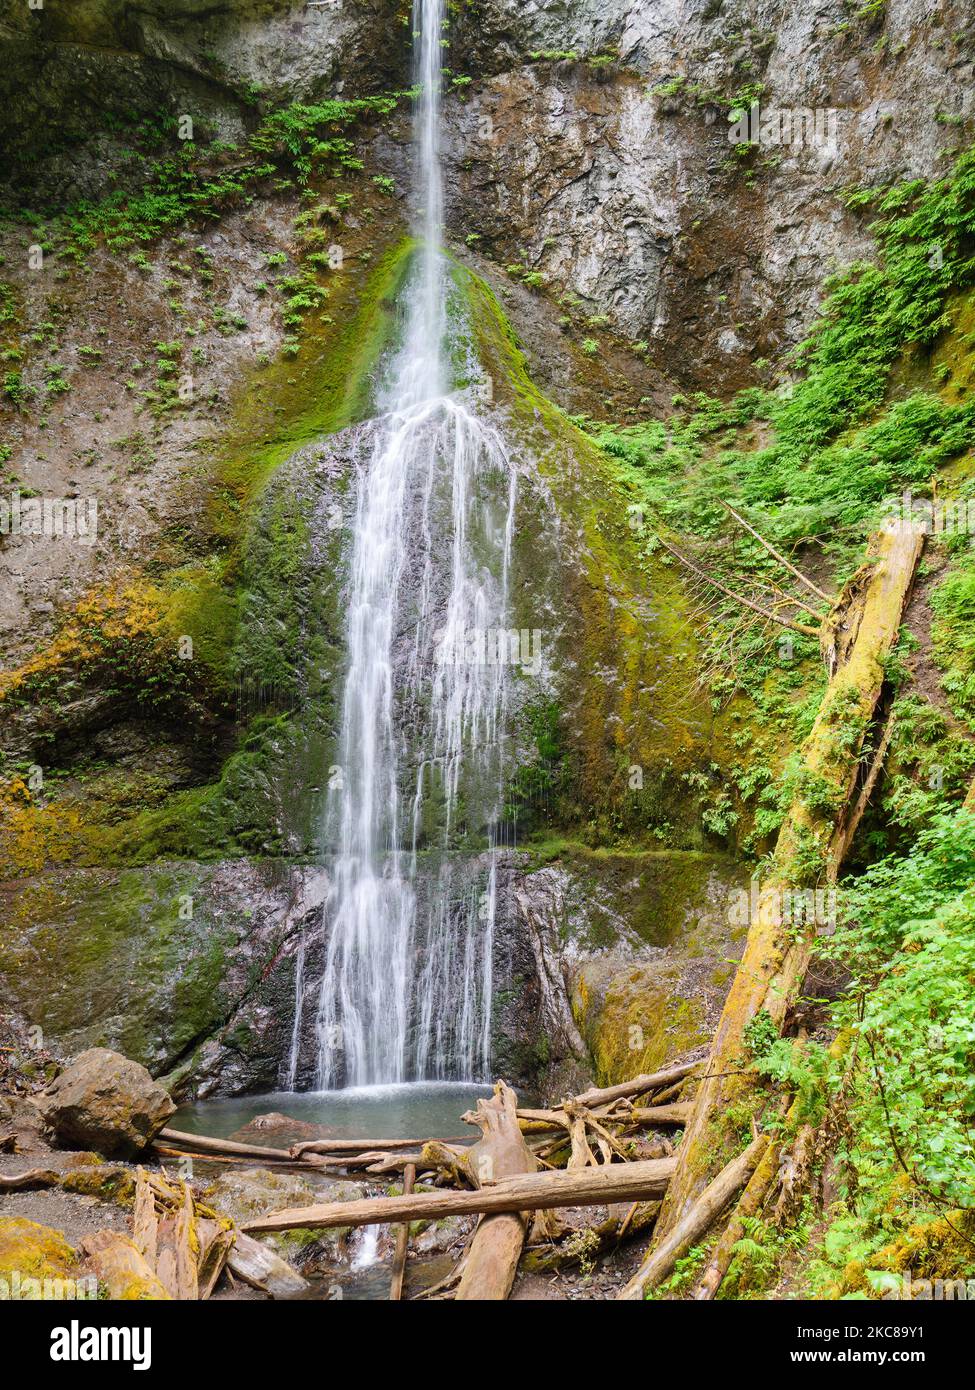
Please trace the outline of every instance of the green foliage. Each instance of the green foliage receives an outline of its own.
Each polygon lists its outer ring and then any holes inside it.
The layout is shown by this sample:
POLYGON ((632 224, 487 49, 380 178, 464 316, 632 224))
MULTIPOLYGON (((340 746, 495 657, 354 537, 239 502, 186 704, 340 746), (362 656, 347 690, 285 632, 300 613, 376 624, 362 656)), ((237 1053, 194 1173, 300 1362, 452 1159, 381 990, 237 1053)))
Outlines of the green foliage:
POLYGON ((860 1060, 864 1067, 856 1108, 856 1162, 871 1169, 898 1162, 925 1191, 959 1206, 975 1207, 975 1024, 971 1004, 975 982, 975 815, 960 810, 942 813, 920 832, 910 854, 881 860, 844 888, 840 925, 833 939, 821 946, 821 955, 840 963, 852 977, 845 998, 834 1010, 836 1023, 850 1027, 862 1041, 860 1060))
POLYGON ((975 557, 969 552, 932 593, 931 606, 935 619, 932 635, 936 659, 945 670, 944 687, 956 716, 975 729, 975 557))
POLYGON ((3 393, 6 398, 15 408, 19 409, 33 394, 33 390, 24 381, 22 375, 19 371, 9 371, 4 374, 3 383, 3 393))
MULTIPOLYGON (((179 148, 149 163, 140 192, 117 191, 101 201, 82 200, 52 220, 50 234, 65 255, 81 262, 101 237, 112 251, 136 247, 153 241, 189 220, 213 220, 230 207, 250 202, 260 184, 281 170, 293 172, 302 186, 322 165, 337 175, 362 168, 346 132, 361 119, 389 115, 406 93, 349 100, 332 99, 311 105, 297 103, 267 115, 241 148, 216 143, 201 147, 191 141, 179 142, 179 148)), ((157 126, 141 125, 132 133, 139 147, 134 156, 145 158, 145 152, 172 150, 175 122, 167 116, 157 126)), ((18 216, 38 222, 38 217, 22 209, 18 216)))
POLYGON ((529 53, 530 60, 534 62, 557 62, 561 61, 572 62, 578 61, 580 56, 576 50, 537 50, 529 53))
POLYGON ((777 1277, 784 1257, 790 1253, 802 1250, 808 1238, 808 1213, 804 1213, 794 1226, 781 1229, 771 1217, 752 1216, 742 1218, 743 1235, 734 1245, 730 1264, 718 1296, 723 1299, 739 1299, 762 1296, 777 1277))
POLYGON ((559 797, 564 792, 569 774, 569 758, 563 742, 560 709, 554 701, 528 705, 524 711, 526 731, 534 746, 534 756, 519 763, 510 781, 507 796, 506 817, 518 821, 524 827, 554 811, 559 797))
POLYGON ((786 546, 809 536, 847 536, 858 545, 883 501, 904 488, 923 489, 942 464, 968 450, 975 425, 975 401, 952 405, 922 390, 887 403, 892 365, 906 352, 929 347, 949 324, 948 298, 975 285, 975 149, 962 156, 949 177, 929 184, 917 180, 885 192, 849 195, 850 206, 872 205, 880 215, 871 228, 880 245, 880 263, 858 262, 833 278, 821 318, 806 341, 795 351, 793 364, 805 373, 796 386, 772 393, 751 387, 726 404, 701 395, 675 398, 676 412, 670 419, 623 427, 579 419, 601 448, 627 465, 629 476, 656 516, 677 529, 707 537, 728 524, 717 500, 723 498, 754 512, 761 533, 786 546), (753 451, 723 447, 728 432, 765 420, 774 432, 773 443, 753 451))

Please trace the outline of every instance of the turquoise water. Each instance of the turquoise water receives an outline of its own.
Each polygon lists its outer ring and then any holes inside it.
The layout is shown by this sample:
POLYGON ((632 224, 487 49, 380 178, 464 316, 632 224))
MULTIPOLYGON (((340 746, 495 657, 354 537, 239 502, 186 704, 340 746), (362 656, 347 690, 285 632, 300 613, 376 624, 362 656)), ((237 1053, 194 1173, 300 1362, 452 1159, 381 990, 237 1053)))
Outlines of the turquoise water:
MULTIPOLYGON (((469 1083, 427 1082, 350 1088, 336 1091, 294 1093, 283 1092, 195 1102, 182 1106, 169 1123, 172 1128, 222 1138, 233 1136, 257 1117, 272 1112, 321 1127, 329 1137, 375 1139, 418 1138, 478 1138, 478 1129, 462 1124, 461 1115, 475 1106, 477 1099, 491 1095, 491 1087, 469 1083)), ((248 1130, 247 1141, 280 1148, 285 1142, 281 1129, 248 1130)))
MULTIPOLYGON (((455 1138, 473 1142, 481 1131, 462 1123, 460 1116, 492 1092, 490 1087, 465 1083, 430 1082, 353 1088, 337 1091, 298 1093, 284 1092, 202 1101, 182 1106, 170 1122, 172 1128, 222 1138, 233 1136, 271 1147, 282 1147, 312 1135, 280 1126, 264 1129, 248 1127, 257 1116, 275 1113, 301 1123, 320 1126, 329 1137, 346 1139, 455 1138)), ((357 1254, 351 1266, 326 1277, 312 1279, 304 1300, 382 1301, 388 1298, 391 1250, 388 1232, 365 1227, 357 1237, 357 1254)), ((410 1260, 407 1273, 409 1289, 428 1286, 447 1274, 453 1263, 449 1255, 410 1260)))

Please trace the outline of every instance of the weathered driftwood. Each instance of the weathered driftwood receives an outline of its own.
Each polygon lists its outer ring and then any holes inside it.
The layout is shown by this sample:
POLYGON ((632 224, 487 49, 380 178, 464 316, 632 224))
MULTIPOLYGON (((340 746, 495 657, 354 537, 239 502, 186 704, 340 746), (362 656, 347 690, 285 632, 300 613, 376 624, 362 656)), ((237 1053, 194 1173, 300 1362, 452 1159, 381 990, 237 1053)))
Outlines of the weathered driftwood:
POLYGON ((243 1231, 237 1231, 233 1245, 228 1254, 227 1263, 234 1275, 249 1285, 276 1298, 293 1297, 307 1289, 308 1282, 270 1248, 253 1239, 243 1231))
POLYGON ((609 1102, 658 1090, 664 1087, 669 1087, 687 1077, 696 1070, 703 1068, 704 1062, 698 1061, 679 1064, 655 1073, 643 1074, 623 1083, 603 1088, 593 1088, 573 1098, 576 1103, 591 1109, 609 1102))
POLYGON ((783 895, 796 895, 809 880, 807 867, 812 853, 821 859, 821 881, 835 882, 849 805, 857 784, 860 754, 881 693, 887 656, 896 640, 923 543, 923 534, 907 524, 892 524, 872 540, 868 563, 852 578, 822 628, 821 645, 831 679, 811 732, 803 745, 801 785, 780 829, 769 876, 760 894, 743 953, 713 1039, 711 1053, 679 1151, 677 1171, 657 1224, 658 1243, 678 1225, 710 1178, 714 1154, 727 1130, 722 1117, 749 1082, 740 1078, 745 1027, 763 1009, 780 1028, 808 967, 817 922, 796 925, 782 909, 783 895))
MULTIPOLYGON (((151 1147, 153 1155, 161 1160, 170 1159, 196 1159, 216 1164, 254 1166, 256 1156, 245 1156, 216 1153, 204 1153, 194 1150, 189 1150, 154 1141, 151 1147)), ((305 1170, 313 1166, 327 1166, 320 1161, 310 1158, 297 1160, 261 1157, 261 1165, 269 1169, 305 1170)), ((334 1166, 340 1166, 337 1162, 334 1166)))
MULTIPOLYGON (((403 1223, 396 1228, 394 1253, 390 1292, 390 1301, 401 1301, 409 1241, 409 1223, 403 1223)), ((404 1169, 403 1194, 408 1195, 412 1193, 416 1172, 415 1166, 411 1163, 404 1169)))
POLYGON ((586 1111, 583 1107, 571 1101, 565 1101, 564 1112, 566 1117, 570 1142, 570 1154, 567 1166, 571 1169, 596 1166, 596 1160, 589 1145, 586 1129, 586 1111))
POLYGON ((656 1105, 649 1107, 634 1107, 625 1118, 627 1123, 631 1121, 640 1126, 682 1126, 686 1124, 693 1108, 690 1103, 683 1102, 672 1104, 656 1105))
POLYGON ((223 1162, 231 1162, 258 1159, 270 1166, 359 1169, 378 1174, 401 1171, 407 1162, 416 1162, 421 1141, 313 1141, 285 1150, 198 1135, 193 1135, 164 1129, 153 1145, 156 1154, 167 1157, 204 1157, 223 1162), (411 1144, 417 1152, 409 1152, 411 1144))
POLYGON ((299 1158, 305 1154, 318 1154, 331 1155, 369 1151, 420 1150, 426 1143, 439 1143, 450 1145, 469 1143, 469 1135, 447 1139, 379 1139, 339 1140, 321 1139, 296 1143, 287 1152, 293 1158, 299 1158))
POLYGON ((246 1232, 280 1231, 298 1228, 319 1229, 420 1220, 434 1220, 453 1215, 525 1211, 548 1207, 579 1206, 651 1199, 663 1195, 677 1162, 673 1157, 607 1165, 579 1170, 552 1170, 501 1180, 494 1185, 470 1192, 437 1191, 417 1192, 408 1196, 389 1196, 285 1210, 258 1217, 243 1226, 246 1232))
POLYGON ((147 1299, 166 1300, 173 1296, 158 1278, 134 1242, 122 1233, 111 1231, 99 1231, 81 1238, 81 1248, 93 1273, 105 1288, 111 1300, 143 1300, 147 1299))
POLYGON ((670 1234, 650 1254, 619 1295, 621 1300, 639 1300, 671 1272, 677 1259, 708 1230, 712 1223, 746 1182, 759 1162, 768 1144, 767 1136, 757 1136, 743 1153, 733 1160, 708 1186, 670 1234))
MULTIPOLYGON (((208 1154, 237 1156, 280 1160, 287 1162, 294 1162, 294 1157, 290 1150, 243 1143, 173 1130, 167 1127, 159 1131, 156 1142, 175 1146, 181 1150, 195 1151, 202 1155, 208 1154)), ((356 1144, 354 1149, 361 1150, 362 1144, 356 1144)))
POLYGON ((153 1190, 144 1169, 140 1167, 137 1171, 135 1197, 133 1215, 133 1238, 137 1247, 151 1269, 155 1270, 156 1266, 158 1239, 158 1221, 153 1190))
POLYGON ((206 1299, 210 1296, 225 1267, 234 1236, 233 1223, 199 1200, 188 1182, 170 1180, 165 1173, 150 1173, 140 1166, 136 1173, 132 1223, 132 1244, 152 1276, 165 1291, 165 1297, 182 1300, 206 1299))
POLYGON ((473 1185, 473 1181, 465 1160, 466 1150, 438 1140, 431 1140, 423 1145, 417 1167, 422 1171, 435 1172, 441 1180, 459 1187, 473 1185))
POLYGON ((594 1260, 610 1252, 625 1238, 645 1233, 651 1229, 660 1207, 659 1201, 612 1205, 605 1218, 589 1226, 572 1230, 557 1242, 547 1242, 531 1248, 523 1256, 522 1269, 532 1273, 548 1273, 588 1260, 594 1260))
POLYGON ((18 1174, 6 1175, 0 1174, 0 1192, 39 1187, 59 1185, 63 1175, 51 1169, 33 1168, 18 1174))
MULTIPOLYGON (((672 1103, 684 1088, 685 1080, 683 1077, 680 1081, 659 1091, 655 1091, 652 1098, 652 1103, 655 1108, 666 1104, 672 1103)), ((703 1068, 703 1063, 699 1064, 703 1068)))
POLYGON ((180 1204, 175 1215, 165 1215, 158 1225, 157 1238, 156 1274, 172 1299, 183 1301, 196 1301, 200 1295, 195 1251, 197 1247, 192 1193, 184 1182, 180 1204))
POLYGON ((586 1123, 595 1128, 598 1122, 604 1121, 632 1126, 681 1126, 686 1123, 692 1108, 689 1103, 667 1104, 638 1107, 620 1108, 617 1102, 596 1107, 580 1107, 578 1100, 563 1102, 563 1107, 558 1109, 518 1109, 517 1114, 522 1133, 528 1135, 540 1135, 569 1129, 565 1106, 570 1105, 587 1111, 586 1123))
MULTIPOLYGON (((504 1179, 513 1180, 522 1175, 535 1175, 536 1159, 527 1146, 518 1125, 516 1094, 502 1081, 498 1081, 491 1098, 478 1100, 475 1110, 464 1115, 465 1122, 478 1125, 482 1136, 464 1153, 464 1162, 480 1189, 504 1179)), ((507 1298, 514 1279, 526 1235, 526 1219, 519 1207, 484 1215, 477 1228, 468 1251, 463 1272, 455 1296, 456 1301, 501 1301, 507 1298)))
POLYGON ((225 1268, 235 1240, 235 1232, 220 1222, 202 1217, 196 1224, 199 1243, 198 1268, 199 1298, 204 1301, 210 1297, 225 1268))

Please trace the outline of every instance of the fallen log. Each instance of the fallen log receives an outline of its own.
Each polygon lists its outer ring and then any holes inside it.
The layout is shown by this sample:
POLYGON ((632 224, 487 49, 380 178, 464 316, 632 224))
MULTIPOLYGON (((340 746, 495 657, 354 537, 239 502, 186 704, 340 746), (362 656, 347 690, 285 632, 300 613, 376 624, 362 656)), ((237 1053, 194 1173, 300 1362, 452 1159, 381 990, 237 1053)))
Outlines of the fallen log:
POLYGON ((474 1184, 465 1160, 466 1151, 437 1140, 432 1140, 423 1145, 417 1167, 421 1170, 433 1171, 443 1181, 461 1187, 474 1184))
POLYGON ((368 1168, 372 1171, 385 1171, 380 1168, 373 1169, 369 1166, 389 1160, 386 1166, 390 1170, 401 1168, 406 1161, 416 1161, 417 1153, 405 1152, 397 1165, 394 1156, 423 1141, 376 1141, 375 1146, 368 1141, 335 1141, 333 1146, 321 1140, 297 1145, 287 1150, 190 1134, 164 1129, 153 1143, 154 1152, 162 1156, 211 1157, 216 1160, 234 1161, 258 1159, 269 1165, 310 1168, 368 1168))
POLYGON ((633 1122, 640 1126, 684 1126, 690 1117, 693 1107, 689 1102, 641 1107, 634 1107, 626 1118, 626 1124, 633 1122))
MULTIPOLYGON (((202 1154, 223 1154, 237 1156, 262 1158, 293 1162, 294 1156, 291 1151, 199 1135, 163 1128, 156 1137, 156 1142, 173 1145, 182 1150, 194 1150, 202 1154)), ((355 1149, 361 1149, 361 1144, 356 1144, 355 1149)))
POLYGON ((759 1213, 776 1178, 781 1145, 770 1141, 747 1183, 732 1217, 726 1226, 712 1252, 692 1295, 695 1300, 703 1301, 714 1298, 730 1266, 736 1244, 745 1236, 746 1221, 759 1213))
POLYGON ((274 1212, 245 1223, 242 1230, 250 1233, 280 1231, 298 1228, 319 1229, 420 1220, 434 1220, 453 1215, 518 1212, 550 1207, 581 1206, 653 1199, 663 1195, 677 1163, 673 1157, 614 1164, 575 1170, 551 1170, 504 1179, 475 1191, 459 1192, 440 1190, 317 1205, 274 1212))
MULTIPOLYGON (((498 1081, 491 1098, 478 1100, 475 1110, 464 1115, 465 1122, 475 1124, 482 1130, 481 1137, 463 1154, 464 1161, 475 1183, 481 1188, 505 1179, 513 1180, 522 1175, 535 1175, 537 1161, 527 1146, 518 1124, 516 1094, 502 1081, 498 1081)), ((485 1215, 478 1225, 467 1253, 463 1272, 455 1296, 455 1301, 503 1301, 508 1297, 524 1244, 527 1227, 521 1208, 509 1209, 485 1215)))
POLYGON ((867 564, 853 577, 823 625, 820 644, 831 677, 820 710, 803 746, 796 794, 779 831, 769 876, 761 891, 740 962, 715 1032, 708 1064, 679 1150, 677 1170, 656 1226, 658 1243, 677 1227, 707 1183, 716 1155, 729 1145, 731 1135, 725 1118, 732 1104, 747 1094, 752 1080, 740 1072, 746 1026, 763 1010, 779 1029, 808 968, 817 922, 796 923, 782 909, 783 895, 794 895, 811 881, 810 861, 819 864, 819 882, 836 883, 845 837, 846 811, 857 785, 861 753, 884 684, 885 662, 897 637, 923 544, 923 533, 908 524, 894 523, 872 539, 867 564))
MULTIPOLYGON (((615 1111, 613 1104, 585 1108, 588 1112, 587 1124, 598 1121, 646 1126, 659 1125, 670 1125, 681 1126, 685 1124, 692 1108, 688 1102, 673 1104, 658 1104, 615 1111)), ((544 1134, 569 1129, 566 1106, 578 1106, 579 1101, 564 1101, 559 1109, 532 1109, 518 1108, 517 1115, 522 1133, 529 1135, 544 1134)))
MULTIPOLYGON (((409 1223, 403 1223, 396 1228, 394 1254, 390 1293, 390 1301, 401 1301, 409 1239, 409 1223)), ((416 1171, 412 1163, 407 1165, 404 1172, 403 1195, 412 1194, 416 1171)))
POLYGON ((757 1136, 743 1153, 733 1160, 706 1189, 670 1234, 647 1258, 619 1295, 620 1300, 639 1300, 671 1272, 677 1259, 701 1237, 748 1179, 768 1146, 767 1136, 757 1136))
POLYGON ((332 1155, 336 1154, 386 1150, 419 1150, 426 1144, 469 1145, 471 1141, 469 1134, 451 1139, 395 1139, 321 1140, 303 1141, 292 1146, 288 1152, 292 1158, 299 1158, 306 1153, 332 1155))
POLYGON ((153 1271, 156 1267, 158 1238, 158 1221, 153 1190, 144 1169, 140 1167, 137 1172, 133 1217, 133 1239, 142 1256, 153 1271))
POLYGON ((8 1175, 0 1175, 0 1192, 39 1187, 59 1185, 63 1174, 50 1169, 34 1168, 18 1174, 8 1175))
MULTIPOLYGON (((207 1153, 174 1147, 155 1140, 151 1146, 153 1155, 161 1159, 183 1158, 198 1159, 211 1163, 227 1165, 254 1165, 257 1155, 238 1155, 215 1153, 207 1153)), ((310 1156, 306 1159, 283 1159, 274 1157, 266 1158, 262 1155, 260 1161, 263 1166, 269 1169, 282 1169, 306 1172, 308 1168, 326 1166, 324 1161, 310 1156)), ((332 1166, 341 1166, 337 1158, 332 1166)))
POLYGON ((703 1061, 699 1060, 695 1062, 683 1063, 655 1073, 643 1074, 623 1083, 603 1088, 593 1088, 573 1098, 574 1103, 590 1109, 608 1102, 658 1090, 664 1087, 668 1087, 690 1075, 694 1071, 703 1067, 703 1061))

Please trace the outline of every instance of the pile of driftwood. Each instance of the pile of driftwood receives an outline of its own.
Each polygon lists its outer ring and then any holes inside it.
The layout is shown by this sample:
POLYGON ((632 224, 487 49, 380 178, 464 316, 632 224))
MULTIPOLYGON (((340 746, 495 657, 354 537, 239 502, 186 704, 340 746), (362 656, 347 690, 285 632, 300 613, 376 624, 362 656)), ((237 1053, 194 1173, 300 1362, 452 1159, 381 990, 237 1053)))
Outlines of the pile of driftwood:
MULTIPOLYGON (((225 1274, 274 1297, 291 1297, 307 1289, 307 1281, 271 1249, 239 1229, 233 1221, 204 1203, 188 1181, 171 1177, 165 1170, 148 1172, 140 1166, 135 1174, 131 1237, 117 1230, 100 1230, 81 1239, 81 1250, 88 1266, 111 1299, 207 1300, 225 1274)), ((0 1192, 57 1186, 73 1191, 73 1179, 81 1175, 130 1177, 128 1170, 120 1167, 111 1172, 101 1167, 61 1170, 34 1168, 15 1175, 0 1175, 0 1192)))
MULTIPOLYGON (((591 1258, 653 1228, 678 1162, 665 1130, 685 1124, 693 1106, 676 1099, 685 1083, 697 1084, 706 1065, 690 1061, 607 1088, 594 1088, 546 1109, 519 1108, 514 1091, 502 1081, 462 1119, 481 1131, 474 1144, 452 1139, 314 1140, 279 1149, 165 1129, 153 1145, 162 1162, 180 1155, 220 1162, 370 1174, 373 1180, 402 1186, 389 1194, 273 1212, 239 1226, 206 1204, 185 1178, 139 1168, 135 1177, 131 1237, 115 1231, 100 1231, 82 1243, 90 1266, 112 1298, 148 1297, 193 1300, 209 1298, 224 1272, 276 1297, 293 1297, 307 1288, 307 1282, 256 1236, 261 1233, 388 1224, 396 1228, 390 1298, 402 1297, 410 1223, 470 1214, 480 1218, 449 1278, 418 1296, 478 1300, 506 1299, 527 1246, 527 1267, 545 1271, 582 1257, 591 1258), (599 1210, 578 1212, 573 1223, 562 1219, 566 1208, 599 1210)), ((756 1178, 769 1166, 768 1140, 757 1137, 717 1176, 653 1253, 638 1275, 641 1289, 661 1280, 759 1168, 756 1178)), ((72 1175, 39 1169, 0 1179, 0 1190, 69 1183, 72 1175)))
POLYGON ((649 1143, 654 1157, 639 1156, 648 1146, 646 1131, 684 1125, 690 1108, 673 1098, 701 1064, 685 1063, 611 1087, 593 1089, 544 1110, 519 1108, 515 1094, 503 1081, 463 1119, 482 1131, 473 1145, 449 1139, 360 1141, 319 1139, 280 1150, 164 1130, 156 1141, 160 1155, 191 1154, 234 1162, 251 1159, 306 1168, 363 1172, 380 1179, 403 1175, 402 1193, 279 1211, 246 1223, 241 1236, 295 1229, 320 1229, 385 1224, 397 1226, 391 1297, 401 1296, 409 1222, 459 1215, 479 1215, 479 1222, 451 1277, 423 1296, 447 1296, 452 1288, 459 1300, 506 1299, 527 1240, 531 1246, 536 1268, 550 1268, 560 1263, 562 1252, 579 1250, 578 1228, 563 1223, 558 1214, 563 1208, 606 1207, 609 1214, 596 1220, 585 1248, 598 1251, 651 1226, 676 1164, 671 1146, 664 1136, 649 1143))

